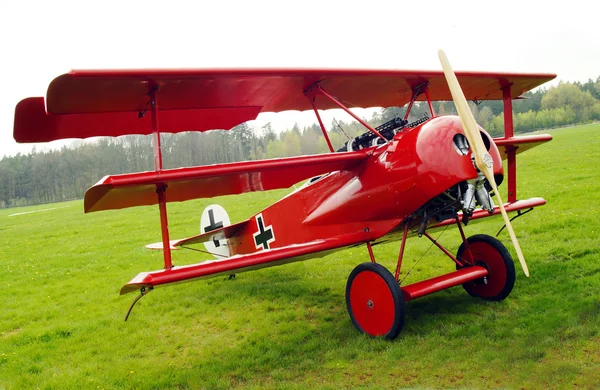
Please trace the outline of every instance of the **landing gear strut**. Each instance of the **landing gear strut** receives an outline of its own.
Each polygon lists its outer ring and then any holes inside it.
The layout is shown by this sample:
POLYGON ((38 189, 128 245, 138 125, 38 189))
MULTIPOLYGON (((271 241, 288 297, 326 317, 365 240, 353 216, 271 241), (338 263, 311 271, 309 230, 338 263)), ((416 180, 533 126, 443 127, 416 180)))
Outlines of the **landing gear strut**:
POLYGON ((404 324, 405 312, 405 302, 451 287, 461 285, 472 296, 494 301, 498 301, 507 297, 512 290, 515 282, 515 270, 513 260, 505 246, 495 238, 487 235, 475 235, 466 239, 457 217, 457 223, 463 241, 458 250, 456 257, 425 231, 424 235, 445 254, 456 263, 456 271, 432 278, 400 287, 399 276, 408 229, 405 225, 395 276, 383 266, 375 262, 370 243, 367 244, 371 261, 357 266, 350 274, 346 287, 346 304, 351 320, 358 330, 371 336, 392 339, 398 336, 404 324))

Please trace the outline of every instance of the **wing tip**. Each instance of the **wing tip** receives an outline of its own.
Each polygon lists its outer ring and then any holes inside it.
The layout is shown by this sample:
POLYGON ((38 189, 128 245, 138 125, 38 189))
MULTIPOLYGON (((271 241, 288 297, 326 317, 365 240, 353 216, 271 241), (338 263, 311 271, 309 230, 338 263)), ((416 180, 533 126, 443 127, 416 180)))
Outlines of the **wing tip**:
POLYGON ((153 287, 149 284, 137 283, 128 283, 123 286, 120 291, 120 295, 123 295, 132 292, 140 290, 143 288, 153 287))

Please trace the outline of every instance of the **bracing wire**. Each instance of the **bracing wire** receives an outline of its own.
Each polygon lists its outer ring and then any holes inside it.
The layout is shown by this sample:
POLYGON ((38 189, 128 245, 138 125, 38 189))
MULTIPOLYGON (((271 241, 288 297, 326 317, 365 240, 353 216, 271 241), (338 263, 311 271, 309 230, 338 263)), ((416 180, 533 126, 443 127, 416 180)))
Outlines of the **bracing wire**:
MULTIPOLYGON (((416 266, 423 258, 426 255, 433 245, 432 241, 429 246, 421 256, 415 263, 404 277, 400 280, 400 284, 402 284, 407 277, 409 276, 416 266)), ((441 237, 446 230, 448 226, 448 225, 444 227, 444 228, 435 241, 438 242, 441 237)))
POLYGON ((347 135, 344 130, 339 123, 334 117, 333 120, 338 128, 339 128, 349 141, 350 140, 353 139, 347 135))

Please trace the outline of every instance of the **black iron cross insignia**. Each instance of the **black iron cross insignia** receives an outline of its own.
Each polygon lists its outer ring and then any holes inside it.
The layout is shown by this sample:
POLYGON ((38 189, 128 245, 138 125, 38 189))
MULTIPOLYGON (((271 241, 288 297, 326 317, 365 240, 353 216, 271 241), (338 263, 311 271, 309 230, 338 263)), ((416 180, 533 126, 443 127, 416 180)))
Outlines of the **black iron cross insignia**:
MULTIPOLYGON (((209 219, 210 225, 209 225, 203 228, 205 232, 209 232, 223 227, 223 221, 217 222, 215 222, 213 209, 209 209, 208 212, 209 219)), ((215 247, 219 247, 221 245, 220 244, 219 240, 213 240, 215 247)))
POLYGON ((270 249, 269 244, 275 240, 274 233, 272 226, 264 226, 264 222, 262 214, 258 214, 256 217, 256 222, 259 230, 253 234, 256 248, 259 249, 262 247, 264 249, 270 249))

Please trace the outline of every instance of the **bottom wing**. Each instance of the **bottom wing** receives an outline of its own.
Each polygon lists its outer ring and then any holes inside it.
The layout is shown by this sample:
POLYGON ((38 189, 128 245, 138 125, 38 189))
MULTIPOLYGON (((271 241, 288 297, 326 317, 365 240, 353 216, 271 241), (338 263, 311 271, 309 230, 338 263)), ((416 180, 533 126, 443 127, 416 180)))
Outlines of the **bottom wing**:
POLYGON ((176 283, 249 271, 323 256, 335 250, 360 242, 363 236, 353 234, 340 237, 329 238, 312 242, 267 250, 244 255, 236 255, 225 259, 213 260, 191 265, 174 267, 170 269, 140 273, 122 288, 120 292, 121 295, 144 288, 156 287, 165 284, 176 283))
MULTIPOLYGON (((177 283, 249 271, 323 256, 331 252, 349 246, 361 244, 365 241, 363 236, 352 234, 300 244, 260 251, 251 254, 237 255, 223 259, 211 260, 196 264, 155 271, 140 273, 128 283, 121 288, 120 295, 145 288, 156 287, 164 284, 177 283)), ((243 221, 238 224, 185 239, 172 242, 172 246, 197 243, 216 238, 221 239, 229 236, 242 225, 249 221, 243 221)), ((505 203, 506 212, 518 212, 547 204, 543 198, 531 198, 511 203, 505 203)), ((499 208, 496 206, 492 215, 483 209, 476 210, 468 221, 477 221, 500 213, 499 208)), ((448 219, 431 226, 427 229, 430 231, 456 223, 455 219, 448 219)), ((383 237, 376 243, 381 243, 393 239, 394 233, 383 237)), ((162 249, 162 244, 157 244, 156 249, 162 249)), ((409 235, 415 235, 416 230, 409 235)))

